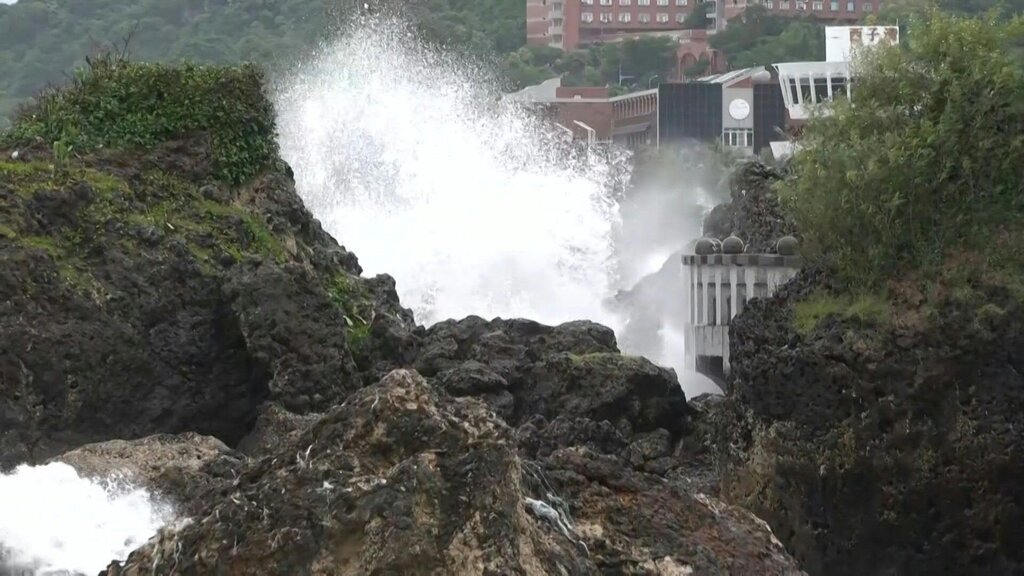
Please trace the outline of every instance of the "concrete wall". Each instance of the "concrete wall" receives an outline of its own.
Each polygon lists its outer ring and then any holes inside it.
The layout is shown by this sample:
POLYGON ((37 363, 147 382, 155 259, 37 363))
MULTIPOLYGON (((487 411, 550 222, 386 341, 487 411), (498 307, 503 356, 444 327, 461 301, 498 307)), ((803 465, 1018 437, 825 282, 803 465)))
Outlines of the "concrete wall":
POLYGON ((594 102, 561 102, 557 104, 556 122, 572 130, 578 138, 587 138, 587 131, 573 122, 578 120, 588 125, 596 131, 596 140, 607 140, 611 139, 614 115, 613 104, 608 100, 594 102))

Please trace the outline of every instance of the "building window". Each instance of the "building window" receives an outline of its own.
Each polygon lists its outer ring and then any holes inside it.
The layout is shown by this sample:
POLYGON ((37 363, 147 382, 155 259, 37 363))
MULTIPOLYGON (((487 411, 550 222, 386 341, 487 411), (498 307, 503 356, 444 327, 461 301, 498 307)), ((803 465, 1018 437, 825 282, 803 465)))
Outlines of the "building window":
POLYGON ((773 0, 764 0, 764 6, 768 9, 773 9, 774 5, 773 0))
POLYGON ((834 12, 838 12, 840 8, 839 7, 839 1, 837 0, 832 0, 830 4, 830 10, 834 12))
POLYGON ((846 10, 849 12, 855 12, 855 3, 851 0, 846 3, 846 10))
POLYGON ((790 8, 790 0, 780 0, 779 8, 782 10, 789 10, 790 8))
POLYGON ((668 6, 669 4, 669 0, 658 0, 657 3, 658 6, 668 6))
POLYGON ((723 145, 730 147, 735 147, 748 148, 753 146, 753 129, 749 128, 727 128, 723 130, 723 145))
POLYGON ((631 0, 619 0, 619 5, 622 6, 627 6, 631 5, 631 0))
POLYGON ((823 1, 814 1, 812 4, 813 10, 818 11, 824 10, 823 9, 823 1))
POLYGON ((687 6, 688 4, 688 0, 675 0, 675 5, 680 7, 687 6))
POLYGON ((638 0, 638 5, 641 6, 650 6, 650 0, 638 0))
POLYGON ((600 0, 600 4, 604 6, 611 6, 612 4, 612 0, 600 0))
POLYGON ((611 15, 612 14, 607 12, 603 12, 599 14, 599 21, 602 23, 610 23, 612 20, 611 15))
POLYGON ((591 23, 593 22, 593 13, 589 12, 583 12, 581 15, 581 20, 582 22, 591 23))
POLYGON ((619 13, 619 17, 618 19, 620 23, 629 23, 631 20, 631 13, 627 12, 621 12, 623 13, 619 13))
POLYGON ((869 12, 873 11, 873 4, 868 2, 863 4, 863 11, 865 12, 869 12))
POLYGON ((644 23, 649 23, 650 21, 650 14, 646 13, 639 13, 638 18, 639 22, 644 23))
POLYGON ((658 13, 657 16, 657 22, 660 23, 665 23, 669 22, 669 15, 666 13, 658 13))
POLYGON ((686 17, 686 13, 676 13, 675 18, 676 22, 681 24, 685 22, 686 17))

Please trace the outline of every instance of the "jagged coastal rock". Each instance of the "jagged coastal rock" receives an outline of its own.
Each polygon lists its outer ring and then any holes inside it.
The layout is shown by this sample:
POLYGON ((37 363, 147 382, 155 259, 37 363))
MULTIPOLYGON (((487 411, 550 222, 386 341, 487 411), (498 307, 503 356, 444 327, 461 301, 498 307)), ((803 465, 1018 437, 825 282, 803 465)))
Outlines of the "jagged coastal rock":
POLYGON ((728 573, 798 574, 793 562, 765 528, 751 514, 703 495, 687 495, 659 479, 633 471, 614 458, 579 447, 562 449, 540 463, 521 458, 512 430, 478 399, 452 399, 411 370, 398 370, 350 397, 273 456, 250 462, 229 489, 208 498, 210 505, 186 525, 170 527, 124 562, 109 566, 106 576, 185 573, 338 574, 405 573, 434 574, 598 574, 612 571, 637 574, 728 573), (642 510, 656 511, 658 520, 641 520, 642 510))
MULTIPOLYGON (((729 395, 700 412, 700 426, 707 426, 723 498, 764 518, 809 574, 1014 574, 1024 571, 1024 556, 1019 545, 1024 539, 1024 485, 1008 479, 1024 476, 1024 330, 1020 291, 985 274, 968 257, 954 261, 929 290, 913 277, 891 282, 885 296, 856 302, 850 287, 837 284, 825 263, 813 263, 771 298, 755 300, 731 322, 729 395), (975 281, 965 284, 956 278, 974 274, 975 281)), ((774 251, 767 240, 798 232, 785 220, 769 185, 781 175, 752 163, 736 176, 748 192, 715 209, 705 222, 705 234, 720 238, 732 230, 745 229, 757 251, 774 251)))
POLYGON ((264 172, 241 191, 206 181, 212 174, 194 159, 211 155, 208 139, 198 137, 162 145, 146 153, 111 151, 84 159, 63 179, 54 179, 46 161, 7 162, 0 166, 0 195, 4 202, 3 227, 9 231, 0 258, 5 273, 0 281, 0 328, 6 336, 0 355, 5 404, 0 435, 0 464, 44 459, 83 443, 157 433, 194 431, 235 444, 251 429, 256 406, 270 400, 298 413, 325 410, 361 386, 358 346, 367 342, 377 317, 411 327, 411 314, 399 308, 392 282, 361 279, 356 259, 328 236, 302 206, 286 173, 264 172))
POLYGON ((105 574, 370 574, 801 574, 799 568, 761 520, 712 496, 702 433, 673 374, 641 358, 622 356, 610 329, 585 321, 548 327, 526 320, 468 318, 420 328, 400 304, 391 277, 363 278, 356 257, 327 235, 299 200, 289 168, 277 157, 271 110, 256 68, 175 68, 100 60, 68 89, 47 94, 0 141, 0 237, 0 333, 0 468, 60 459, 89 476, 123 471, 176 504, 181 517, 125 561, 111 563, 105 574))
POLYGON ((801 332, 794 324, 794 304, 828 282, 809 272, 772 299, 757 301, 733 322, 731 336, 733 367, 729 396, 714 415, 719 432, 716 443, 724 498, 763 517, 810 574, 1012 574, 1024 571, 1024 556, 1019 545, 1024 539, 1024 485, 1014 479, 1024 477, 1024 314, 1019 301, 1004 289, 982 285, 971 294, 951 293, 930 304, 912 285, 893 305, 891 321, 880 326, 855 318, 825 317, 811 331, 801 332))

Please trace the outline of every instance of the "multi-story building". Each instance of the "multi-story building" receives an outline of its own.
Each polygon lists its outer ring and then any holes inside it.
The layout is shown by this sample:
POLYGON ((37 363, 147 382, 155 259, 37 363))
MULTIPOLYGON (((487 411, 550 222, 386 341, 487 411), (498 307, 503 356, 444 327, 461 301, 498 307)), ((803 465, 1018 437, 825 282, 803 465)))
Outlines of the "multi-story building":
POLYGON ((772 141, 784 139, 789 119, 784 97, 777 74, 764 67, 756 67, 706 77, 693 81, 678 83, 663 83, 659 87, 658 137, 660 145, 685 142, 721 142, 723 147, 745 154, 757 154, 766 151, 772 141))
POLYGON ((536 45, 548 45, 572 51, 583 44, 604 41, 612 41, 642 33, 653 33, 681 30, 689 15, 697 6, 707 6, 710 31, 723 29, 728 20, 740 14, 752 4, 761 3, 771 14, 811 17, 825 21, 840 23, 855 23, 865 16, 876 11, 883 0, 707 0, 703 2, 699 0, 526 0, 527 42, 536 45))

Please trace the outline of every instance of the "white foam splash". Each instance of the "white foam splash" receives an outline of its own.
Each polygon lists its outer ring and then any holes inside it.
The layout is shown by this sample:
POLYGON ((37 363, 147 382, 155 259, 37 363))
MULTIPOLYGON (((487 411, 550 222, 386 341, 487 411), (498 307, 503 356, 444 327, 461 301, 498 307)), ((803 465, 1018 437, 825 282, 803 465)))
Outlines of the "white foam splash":
POLYGON ((614 284, 612 233, 618 221, 618 207, 609 189, 620 168, 615 162, 570 155, 558 129, 501 100, 487 74, 470 63, 424 48, 398 22, 371 20, 328 47, 281 84, 277 97, 282 154, 294 169, 300 195, 329 231, 356 254, 368 274, 393 274, 402 300, 424 324, 468 315, 528 317, 548 324, 586 318, 614 326, 617 319, 601 305, 614 284))
POLYGON ((126 558, 130 552, 144 543, 174 516, 170 507, 156 502, 150 493, 116 477, 100 482, 80 477, 72 467, 62 463, 53 463, 41 466, 21 465, 10 474, 0 476, 0 568, 7 566, 17 574, 32 574, 39 576, 58 574, 96 574, 112 561, 126 558))

